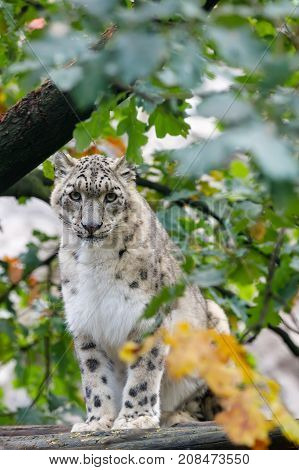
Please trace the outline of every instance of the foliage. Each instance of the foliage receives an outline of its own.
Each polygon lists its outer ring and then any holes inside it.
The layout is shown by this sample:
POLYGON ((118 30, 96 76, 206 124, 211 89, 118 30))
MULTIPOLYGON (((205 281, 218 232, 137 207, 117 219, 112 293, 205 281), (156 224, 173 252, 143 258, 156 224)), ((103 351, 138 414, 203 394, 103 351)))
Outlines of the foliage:
MULTIPOLYGON (((77 125, 74 134, 76 149, 70 146, 69 150, 75 157, 94 153, 103 141, 112 143, 120 153, 127 144, 127 158, 138 164, 140 177, 160 185, 142 191, 166 228, 183 253, 184 280, 173 290, 163 290, 144 313, 151 316, 182 293, 184 285, 189 281, 197 283, 208 297, 215 299, 228 313, 235 336, 243 340, 251 339, 265 327, 281 323, 280 311, 290 313, 298 290, 299 270, 298 185, 299 167, 296 147, 299 123, 298 72, 298 11, 295 2, 238 1, 222 2, 208 15, 201 7, 204 2, 193 0, 129 1, 113 0, 39 1, 7 0, 1 2, 0 21, 1 40, 0 51, 0 113, 4 111, 45 78, 52 78, 60 89, 67 92, 78 108, 96 107, 89 119, 77 125), (183 147, 157 152, 150 161, 142 162, 142 147, 147 142, 149 130, 154 130, 157 137, 178 136, 191 138, 183 147), (190 136, 190 116, 211 118, 214 128, 207 139, 190 136), (103 48, 97 36, 113 23, 119 29, 103 48), (212 80, 220 77, 225 86, 215 91, 212 80)), ((68 344, 69 340, 63 324, 59 293, 53 277, 30 284, 36 268, 42 265, 40 250, 48 241, 46 234, 38 234, 38 240, 28 246, 27 251, 17 260, 3 259, 1 263, 0 298, 1 302, 1 363, 16 358, 16 386, 25 386, 33 401, 29 413, 36 413, 32 420, 43 421, 65 409, 70 401, 79 413, 81 403, 76 390, 79 373, 68 344), (23 324, 20 315, 29 306, 37 315, 30 327, 23 324), (47 387, 40 388, 50 368, 47 387)), ((22 411, 14 415, 6 415, 2 422, 21 422, 22 411)), ((42 166, 46 177, 53 178, 53 169, 49 161, 42 166)), ((51 258, 45 269, 54 270, 56 260, 51 258)), ((1 404, 1 414, 8 412, 1 404)))
POLYGON ((279 385, 272 380, 266 378, 256 371, 249 359, 245 348, 237 342, 233 336, 220 333, 214 330, 196 330, 186 323, 177 324, 172 334, 163 328, 159 329, 142 344, 130 342, 126 343, 120 352, 121 359, 128 363, 133 363, 140 357, 152 348, 155 343, 162 341, 171 348, 166 363, 170 376, 177 380, 186 377, 202 377, 216 396, 222 409, 215 417, 216 421, 223 426, 232 442, 238 445, 259 449, 267 448, 270 442, 269 433, 273 428, 281 427, 282 432, 287 438, 295 443, 299 444, 299 426, 284 407, 279 398, 279 385))

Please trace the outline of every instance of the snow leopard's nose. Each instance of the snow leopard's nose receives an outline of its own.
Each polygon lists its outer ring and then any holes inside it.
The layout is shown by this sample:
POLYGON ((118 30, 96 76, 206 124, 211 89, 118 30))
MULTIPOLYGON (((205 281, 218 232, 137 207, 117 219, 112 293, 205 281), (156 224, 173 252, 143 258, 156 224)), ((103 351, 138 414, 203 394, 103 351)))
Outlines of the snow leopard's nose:
POLYGON ((86 224, 86 225, 81 222, 84 229, 91 235, 93 235, 96 231, 100 229, 102 225, 102 223, 100 224, 91 224, 93 223, 86 224))

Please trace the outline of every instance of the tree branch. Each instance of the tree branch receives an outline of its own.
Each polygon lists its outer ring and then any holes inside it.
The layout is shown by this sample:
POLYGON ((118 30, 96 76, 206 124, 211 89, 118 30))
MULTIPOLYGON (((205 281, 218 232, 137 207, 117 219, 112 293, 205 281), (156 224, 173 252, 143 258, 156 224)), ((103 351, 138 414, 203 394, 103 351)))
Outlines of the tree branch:
POLYGON ((1 194, 1 196, 13 196, 17 198, 22 196, 29 197, 35 197, 49 203, 49 197, 50 197, 52 181, 48 180, 43 176, 43 171, 36 169, 24 177, 16 183, 1 194))
POLYGON ((203 9, 208 12, 209 12, 218 4, 220 0, 207 0, 203 6, 203 9))
POLYGON ((286 331, 281 328, 277 326, 275 326, 269 325, 269 329, 281 337, 284 342, 295 356, 299 357, 299 348, 292 340, 286 331))
MULTIPOLYGON (((27 272, 25 276, 22 276, 21 280, 18 282, 20 282, 27 278, 34 271, 38 268, 42 266, 46 266, 50 264, 56 257, 57 253, 57 251, 56 251, 44 260, 41 260, 39 264, 28 271, 27 272)), ((18 283, 11 283, 3 293, 1 294, 0 299, 0 303, 4 301, 8 296, 13 289, 15 288, 18 283)))
MULTIPOLYGON (((71 139, 76 124, 80 121, 88 118, 94 107, 87 108, 83 111, 77 108, 70 95, 59 90, 53 82, 47 81, 36 90, 31 92, 24 98, 11 108, 0 119, 0 152, 1 156, 0 175, 0 193, 2 193, 64 145, 71 139)), ((98 50, 102 48, 112 36, 116 30, 116 26, 112 25, 101 35, 100 39, 95 46, 98 50)))

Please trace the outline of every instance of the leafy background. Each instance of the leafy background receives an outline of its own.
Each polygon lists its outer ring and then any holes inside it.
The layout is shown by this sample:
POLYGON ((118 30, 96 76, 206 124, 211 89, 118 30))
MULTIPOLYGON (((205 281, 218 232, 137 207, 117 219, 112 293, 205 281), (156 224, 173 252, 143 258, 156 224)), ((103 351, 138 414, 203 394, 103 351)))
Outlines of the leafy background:
MULTIPOLYGON (((202 7, 204 2, 192 0, 130 1, 121 0, 31 1, 1 1, 0 20, 1 41, 0 46, 0 110, 1 114, 45 79, 52 79, 62 91, 68 92, 78 109, 95 108, 90 117, 77 125, 67 149, 75 158, 100 151, 118 156, 126 152, 128 160, 138 165, 139 187, 184 255, 183 267, 186 281, 191 280, 201 286, 206 296, 215 299, 227 312, 234 333, 241 342, 253 341, 265 327, 281 336, 296 356, 299 351, 284 323, 299 331, 292 310, 295 304, 299 278, 298 131, 299 127, 298 66, 299 28, 297 3, 289 1, 222 1, 209 15, 202 7), (173 137, 173 148, 156 152, 145 158, 143 148, 154 133, 157 138, 173 137), (190 130, 190 116, 210 118, 211 129, 203 139, 190 130), (98 34, 117 24, 117 31, 103 48, 98 34), (213 86, 219 79, 224 86, 213 86)), ((73 355, 71 340, 65 329, 56 260, 58 238, 37 229, 23 254, 15 258, 6 256, 0 262, 0 361, 4 364, 15 359, 14 387, 24 387, 31 398, 30 406, 11 412, 5 405, 0 391, 0 424, 50 422, 65 419, 66 413, 83 415, 83 403, 78 389, 79 371, 73 355)), ((48 202, 53 178, 52 162, 48 159, 33 175, 39 186, 36 196, 48 202)), ((155 302, 152 314, 172 296, 180 293, 164 291, 155 302)), ((26 190, 17 196, 20 204, 26 204, 26 190)))

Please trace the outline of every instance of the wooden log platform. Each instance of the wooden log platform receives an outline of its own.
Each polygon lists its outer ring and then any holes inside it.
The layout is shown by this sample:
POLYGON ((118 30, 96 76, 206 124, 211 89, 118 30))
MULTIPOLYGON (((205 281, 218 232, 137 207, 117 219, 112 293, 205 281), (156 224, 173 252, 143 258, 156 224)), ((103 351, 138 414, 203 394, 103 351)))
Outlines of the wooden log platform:
MULTIPOLYGON (((131 450, 171 450, 175 449, 182 450, 194 449, 201 450, 213 450, 246 449, 245 447, 238 447, 232 444, 221 427, 212 422, 205 422, 192 425, 183 425, 175 427, 145 430, 134 430, 103 432, 70 433, 70 426, 60 425, 51 425, 15 426, 0 427, 0 449, 10 449, 35 450, 39 449, 56 450, 60 449, 71 450, 112 450, 116 449, 131 450)), ((275 430, 271 435, 271 449, 297 449, 294 445, 284 438, 279 430, 275 430)))

